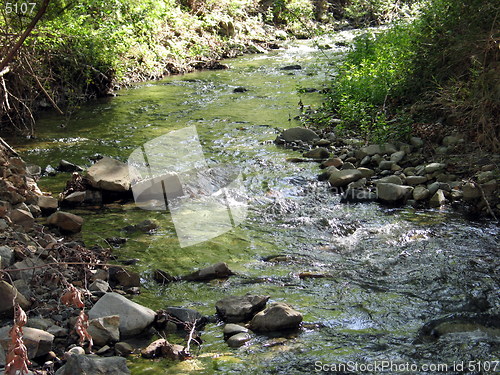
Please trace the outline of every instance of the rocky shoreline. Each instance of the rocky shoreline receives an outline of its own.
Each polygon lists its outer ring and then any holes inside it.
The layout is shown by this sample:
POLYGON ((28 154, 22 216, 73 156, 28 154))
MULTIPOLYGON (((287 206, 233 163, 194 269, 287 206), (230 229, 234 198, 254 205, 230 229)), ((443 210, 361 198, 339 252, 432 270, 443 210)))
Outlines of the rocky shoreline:
MULTIPOLYGON (((300 329, 303 315, 287 304, 280 302, 268 303, 270 296, 229 296, 215 303, 213 316, 203 316, 197 311, 180 307, 168 307, 156 312, 129 299, 140 293, 141 281, 140 275, 118 264, 111 248, 94 247, 88 248, 77 238, 83 224, 82 217, 60 210, 61 206, 100 205, 111 199, 130 199, 130 182, 127 170, 115 160, 108 158, 101 159, 83 175, 75 172, 60 200, 44 194, 37 188, 36 179, 39 169, 28 165, 6 145, 0 145, 0 254, 1 258, 0 305, 0 368, 10 365, 10 371, 29 364, 30 374, 130 374, 125 358, 131 355, 151 359, 164 357, 174 360, 193 359, 194 348, 201 343, 200 333, 208 322, 221 325, 221 333, 230 348, 241 347, 257 333, 300 329), (24 357, 14 349, 11 333, 20 326, 24 357), (176 333, 186 338, 186 345, 171 344, 162 337, 169 333, 176 333), (21 324, 18 319, 25 311, 25 322, 21 324)), ((225 263, 219 263, 184 276, 174 277, 158 269, 152 275, 158 283, 179 281, 196 282, 228 278, 234 274, 225 263)), ((153 222, 147 220, 128 229, 149 232, 157 227, 153 222)))
POLYGON ((480 158, 470 167, 465 164, 460 150, 465 141, 462 135, 451 135, 444 137, 440 145, 437 145, 436 156, 430 158, 426 151, 424 139, 412 137, 409 143, 399 142, 380 144, 368 144, 356 139, 338 137, 334 132, 297 127, 285 130, 276 138, 275 143, 282 146, 303 152, 302 157, 288 159, 289 162, 317 162, 323 171, 317 179, 329 182, 333 192, 342 195, 342 202, 351 203, 376 201, 388 206, 400 206, 407 205, 418 208, 439 208, 449 206, 462 212, 471 218, 491 218, 497 220, 500 216, 500 173, 498 157, 480 158), (448 156, 457 152, 458 156, 448 156))

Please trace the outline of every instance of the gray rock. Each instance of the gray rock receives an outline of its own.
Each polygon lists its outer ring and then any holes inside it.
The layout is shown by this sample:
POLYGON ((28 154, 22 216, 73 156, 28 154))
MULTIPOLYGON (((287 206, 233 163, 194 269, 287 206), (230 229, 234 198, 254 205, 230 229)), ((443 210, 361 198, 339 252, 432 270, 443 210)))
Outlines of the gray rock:
POLYGON ((29 327, 38 329, 46 331, 46 330, 54 324, 52 320, 42 318, 30 317, 27 322, 26 326, 29 327))
POLYGON ((377 185, 383 183, 388 183, 392 184, 401 185, 403 184, 402 179, 398 176, 394 175, 390 175, 379 179, 375 181, 376 186, 377 185))
POLYGON ((128 356, 134 352, 134 348, 129 344, 125 342, 117 342, 114 347, 116 354, 123 357, 127 357, 128 356))
POLYGON ((234 348, 240 347, 244 345, 245 345, 245 343, 251 340, 251 335, 247 333, 238 333, 228 338, 227 342, 228 346, 234 348))
POLYGON ((216 307, 217 312, 225 322, 233 323, 242 322, 251 319, 254 315, 256 313, 264 308, 270 296, 262 296, 248 294, 244 296, 229 296, 217 302, 216 307))
POLYGON ((416 148, 420 148, 424 145, 424 141, 421 138, 417 137, 411 137, 410 140, 411 145, 415 147, 416 148))
POLYGON ((49 333, 53 335, 58 338, 65 337, 67 337, 69 333, 69 331, 68 329, 54 324, 46 330, 49 333))
POLYGON ((363 178, 370 178, 375 175, 375 173, 372 169, 361 167, 356 169, 361 172, 363 178))
POLYGON ((371 160, 371 157, 367 155, 363 157, 360 163, 360 166, 365 166, 369 164, 371 160))
POLYGON ((68 195, 63 198, 63 202, 70 205, 75 205, 82 204, 84 201, 86 196, 86 192, 84 191, 77 191, 68 195))
POLYGON ((429 202, 429 205, 432 207, 440 207, 440 206, 445 204, 446 202, 446 198, 445 198, 443 190, 439 189, 438 189, 434 195, 432 197, 429 202))
POLYGON ((192 324, 196 321, 198 325, 205 324, 208 318, 197 311, 193 309, 178 307, 166 307, 165 312, 180 321, 177 327, 182 327, 184 323, 192 324))
POLYGON ((10 274, 13 279, 15 280, 19 279, 23 279, 29 282, 35 274, 42 272, 41 266, 45 265, 45 262, 41 259, 37 257, 33 258, 26 258, 22 261, 14 263, 11 268, 13 270, 10 274))
POLYGON ((398 151, 390 155, 390 161, 392 161, 397 164, 403 160, 406 154, 404 151, 398 151))
POLYGON ((427 173, 431 174, 437 171, 439 171, 445 168, 445 164, 439 163, 431 163, 425 166, 425 173, 427 173))
POLYGON ((410 196, 413 190, 413 188, 409 186, 398 185, 391 183, 378 183, 377 186, 377 195, 379 200, 385 203, 390 203, 403 202, 407 200, 410 196))
POLYGON ((250 323, 250 328, 255 331, 259 332, 278 331, 288 329, 293 329, 298 328, 303 318, 301 313, 293 309, 290 305, 279 302, 270 304, 265 310, 258 313, 254 316, 250 323))
POLYGON ((330 184, 335 187, 341 187, 346 186, 350 183, 358 180, 363 177, 362 173, 359 170, 354 169, 350 170, 335 171, 330 174, 329 181, 330 184))
POLYGON ((430 193, 428 189, 426 187, 422 186, 416 186, 414 190, 413 191, 413 198, 415 201, 419 201, 427 199, 430 195, 430 193))
POLYGON ((6 230, 9 226, 6 221, 5 219, 0 219, 0 231, 2 231, 6 230))
POLYGON ((66 212, 62 211, 57 211, 48 217, 47 222, 49 225, 54 226, 64 231, 72 233, 76 233, 80 232, 84 221, 82 217, 66 212))
POLYGON ((286 142, 301 141, 310 142, 320 137, 313 131, 309 129, 298 127, 287 129, 281 134, 281 138, 286 142))
POLYGON ((29 299, 32 295, 31 288, 30 290, 30 285, 23 279, 13 280, 13 286, 24 296, 29 300, 29 299))
POLYGON ((433 183, 428 185, 427 188, 429 191, 431 196, 433 196, 437 191, 440 187, 440 183, 439 182, 435 182, 433 183))
POLYGON ((338 168, 342 167, 343 163, 343 161, 339 158, 332 158, 322 162, 321 167, 324 168, 330 167, 332 166, 338 168))
POLYGON ((407 178, 406 176, 405 183, 408 185, 413 186, 423 184, 426 182, 427 182, 427 177, 423 176, 408 176, 407 178))
MULTIPOLYGON (((363 147, 360 149, 362 157, 366 156, 364 155, 372 156, 376 154, 392 154, 396 152, 397 152, 397 150, 395 146, 391 144, 387 143, 382 145, 376 144, 374 144, 363 147)), ((359 156, 358 159, 360 158, 359 156)))
POLYGON ((476 186, 472 183, 467 183, 463 186, 462 190, 463 194, 463 199, 467 201, 475 200, 476 199, 481 197, 482 195, 481 190, 476 186))
POLYGON ((0 280, 0 314, 10 314, 14 306, 14 301, 19 304, 22 308, 26 310, 30 307, 31 303, 13 286, 9 284, 4 280, 0 280))
POLYGON ((493 171, 486 171, 479 173, 479 175, 477 177, 477 181, 481 184, 489 182, 491 180, 495 179, 498 175, 498 173, 496 173, 493 171))
POLYGON ((240 325, 232 323, 229 323, 224 326, 223 333, 225 338, 228 338, 234 335, 241 333, 249 333, 248 329, 240 325))
POLYGON ((28 229, 32 227, 34 223, 34 218, 32 214, 29 210, 29 209, 26 210, 17 208, 17 209, 12 210, 10 214, 10 217, 13 223, 21 226, 26 229, 28 229))
MULTIPOLYGON (((23 341, 27 348, 28 352, 28 356, 30 359, 48 354, 52 349, 52 344, 55 337, 51 334, 42 330, 37 329, 28 327, 23 327, 23 341)), ((0 344, 4 350, 8 350, 8 345, 11 340, 9 333, 11 326, 6 326, 1 328, 0 329, 0 344)))
POLYGON ((83 168, 77 165, 72 163, 65 160, 61 160, 59 163, 59 165, 56 169, 61 172, 79 172, 83 171, 83 168))
POLYGON ((226 278, 234 274, 229 268, 226 263, 221 262, 199 270, 186 276, 182 276, 181 279, 189 281, 207 281, 215 279, 219 279, 226 278))
POLYGON ((119 375, 130 374, 130 370, 126 367, 126 359, 122 357, 100 357, 91 355, 87 356, 83 355, 72 354, 67 360, 66 364, 57 371, 55 375, 119 375))
POLYGON ((101 190, 119 192, 126 192, 130 190, 131 185, 131 181, 134 177, 129 175, 129 169, 128 165, 117 160, 108 157, 104 157, 88 169, 86 176, 92 187, 101 190))
POLYGON ((0 246, 0 251, 1 267, 3 268, 7 267, 11 265, 14 259, 14 253, 13 249, 8 246, 0 246))
POLYGON ((341 169, 343 170, 352 169, 356 169, 356 168, 353 163, 349 162, 346 161, 342 166, 341 169))
POLYGON ((119 341, 120 337, 120 315, 112 315, 111 316, 107 316, 90 320, 89 323, 88 332, 92 337, 95 344, 102 346, 109 343, 113 343, 119 341))
POLYGON ((329 157, 330 157, 330 153, 326 148, 322 147, 318 147, 318 148, 313 149, 303 154, 304 157, 318 159, 325 159, 329 157))
POLYGON ((88 313, 90 319, 95 319, 112 315, 120 315, 120 333, 122 337, 131 336, 139 333, 145 330, 154 320, 156 313, 152 310, 129 300, 120 294, 114 293, 107 293, 102 297, 101 297, 88 313))
POLYGON ((51 196, 38 196, 37 200, 37 204, 40 208, 42 212, 42 214, 48 214, 52 213, 56 211, 58 207, 58 203, 57 199, 51 196))
POLYGON ((110 289, 109 283, 107 281, 99 279, 96 279, 93 283, 89 285, 89 291, 94 292, 98 292, 105 293, 109 291, 110 289))
POLYGON ((445 146, 455 146, 459 144, 464 142, 463 136, 455 135, 451 135, 443 138, 442 143, 445 146))
POLYGON ((393 166, 394 164, 395 166, 395 162, 391 161, 382 160, 379 165, 379 169, 384 170, 391 170, 393 166))

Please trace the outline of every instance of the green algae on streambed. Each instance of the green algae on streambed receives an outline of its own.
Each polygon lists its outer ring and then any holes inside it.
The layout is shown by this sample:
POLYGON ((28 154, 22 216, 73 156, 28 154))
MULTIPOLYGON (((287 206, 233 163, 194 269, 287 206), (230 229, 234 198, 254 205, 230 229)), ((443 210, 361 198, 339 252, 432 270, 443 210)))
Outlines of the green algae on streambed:
MULTIPOLYGON (((330 63, 343 53, 342 49, 319 51, 311 41, 293 42, 287 49, 226 61, 232 68, 224 71, 204 71, 139 85, 119 93, 118 97, 84 105, 62 129, 58 115, 48 113, 39 121, 36 140, 13 142, 27 161, 43 166, 65 159, 80 165, 90 166, 88 157, 97 153, 125 160, 136 147, 171 130, 196 125, 208 164, 227 163, 240 167, 248 196, 249 214, 245 222, 231 231, 201 244, 181 249, 169 213, 144 211, 131 204, 111 204, 102 209, 79 209, 74 211, 86 219, 82 236, 87 245, 105 245, 104 238, 127 237, 129 241, 114 252, 120 259, 135 258, 141 259, 134 267, 144 277, 141 292, 134 300, 154 309, 176 306, 192 308, 209 315, 215 314, 215 302, 225 296, 251 293, 271 295, 271 300, 288 302, 303 314, 306 324, 301 331, 275 335, 257 335, 241 349, 231 349, 224 343, 221 325, 209 324, 202 333, 203 345, 194 360, 178 363, 166 360, 152 361, 134 357, 128 361, 133 374, 235 374, 306 374, 314 372, 317 361, 324 363, 391 361, 402 363, 450 363, 472 359, 498 360, 500 337, 486 334, 480 337, 462 332, 453 332, 423 343, 414 341, 425 322, 458 312, 477 312, 494 315, 500 310, 499 281, 498 227, 488 222, 470 223, 451 211, 382 208, 376 204, 339 204, 340 199, 329 191, 327 184, 316 181, 317 165, 309 163, 288 164, 285 158, 298 156, 296 152, 275 146, 276 128, 297 126, 298 104, 319 105, 322 97, 316 93, 298 94, 298 89, 308 87, 323 88, 331 71, 330 63), (160 286, 151 279, 151 271, 158 268, 178 276, 219 261, 227 262, 236 275, 228 279, 203 283, 181 282, 160 286), (145 219, 155 220, 160 226, 154 233, 125 234, 121 229, 145 219), (328 275, 324 278, 299 278, 303 272, 328 275), (302 70, 285 71, 279 68, 300 63, 302 70), (273 261, 262 260, 270 255, 285 255, 273 261), (241 93, 232 92, 238 86, 249 90, 241 93)), ((43 177, 39 184, 44 191, 61 192, 70 174, 60 174, 54 177, 43 177)), ((172 336, 169 340, 181 343, 184 338, 172 336)))

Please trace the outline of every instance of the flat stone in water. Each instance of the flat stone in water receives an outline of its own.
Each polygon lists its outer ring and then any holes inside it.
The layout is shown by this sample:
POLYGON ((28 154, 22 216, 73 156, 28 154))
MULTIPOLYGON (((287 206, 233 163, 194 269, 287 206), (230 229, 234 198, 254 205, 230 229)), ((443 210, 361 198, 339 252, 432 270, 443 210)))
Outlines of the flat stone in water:
POLYGON ((246 333, 238 333, 238 334, 231 336, 227 341, 228 346, 232 347, 234 348, 243 346, 245 343, 251 340, 251 338, 250 334, 246 333))

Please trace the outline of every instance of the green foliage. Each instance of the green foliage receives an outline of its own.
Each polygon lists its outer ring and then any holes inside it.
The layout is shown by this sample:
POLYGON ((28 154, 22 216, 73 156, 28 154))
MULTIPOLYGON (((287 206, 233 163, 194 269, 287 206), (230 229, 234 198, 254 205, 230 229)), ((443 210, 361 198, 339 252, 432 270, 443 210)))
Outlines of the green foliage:
POLYGON ((392 136, 404 136, 407 132, 407 123, 400 117, 395 120, 387 115, 387 106, 405 90, 405 77, 412 74, 410 62, 413 56, 411 47, 414 41, 413 29, 407 24, 402 23, 376 36, 369 33, 363 34, 355 39, 353 48, 339 69, 338 74, 334 82, 330 97, 332 108, 342 118, 344 127, 357 128, 370 137, 379 140, 392 136))
POLYGON ((413 14, 415 10, 415 6, 419 3, 417 0, 405 0, 401 1, 387 0, 349 0, 344 9, 344 15, 356 25, 362 25, 366 26, 371 25, 379 25, 385 23, 390 22, 403 16, 407 17, 413 14))

